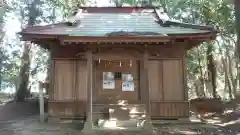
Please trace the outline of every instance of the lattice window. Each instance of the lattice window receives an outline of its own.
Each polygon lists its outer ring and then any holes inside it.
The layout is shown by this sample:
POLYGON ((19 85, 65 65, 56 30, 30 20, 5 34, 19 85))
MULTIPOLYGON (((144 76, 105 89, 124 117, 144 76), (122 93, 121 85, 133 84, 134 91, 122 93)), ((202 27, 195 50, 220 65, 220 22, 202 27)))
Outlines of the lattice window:
POLYGON ((115 72, 115 80, 121 80, 122 78, 122 73, 120 72, 115 72))

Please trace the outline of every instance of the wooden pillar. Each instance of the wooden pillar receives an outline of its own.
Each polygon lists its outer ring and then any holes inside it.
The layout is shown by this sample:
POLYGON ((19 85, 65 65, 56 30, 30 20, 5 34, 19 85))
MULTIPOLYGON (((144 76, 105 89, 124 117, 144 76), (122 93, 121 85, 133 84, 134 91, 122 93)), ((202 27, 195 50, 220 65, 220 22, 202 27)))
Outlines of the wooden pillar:
MULTIPOLYGON (((183 77, 183 88, 184 92, 183 93, 184 101, 188 101, 188 93, 187 78, 187 52, 188 51, 184 50, 184 54, 182 58, 182 66, 183 70, 182 68, 183 73, 182 71, 183 77)), ((188 104, 188 108, 185 109, 188 109, 188 114, 186 115, 190 116, 190 106, 189 102, 187 102, 188 104)), ((186 118, 182 118, 178 120, 184 121, 187 122, 185 121, 189 121, 189 119, 187 116, 186 118)))
POLYGON ((93 80, 92 78, 93 74, 92 75, 93 67, 93 60, 92 53, 93 52, 89 51, 87 53, 87 59, 88 57, 87 61, 88 75, 88 82, 87 80, 88 84, 87 82, 88 86, 87 84, 88 90, 88 95, 87 93, 88 97, 88 111, 89 115, 88 113, 89 117, 88 115, 90 121, 92 122, 92 96, 93 80))
POLYGON ((149 93, 150 92, 149 89, 149 82, 148 67, 148 51, 145 49, 143 60, 143 66, 144 70, 143 68, 144 80, 143 84, 144 90, 144 101, 146 105, 146 112, 148 116, 152 115, 150 113, 151 108, 150 110, 150 106, 149 93))
POLYGON ((187 56, 186 51, 184 51, 184 54, 182 60, 183 74, 183 85, 184 83, 183 88, 184 92, 182 93, 184 93, 183 97, 184 95, 184 100, 187 101, 188 101, 188 93, 187 78, 187 59, 186 61, 187 57, 186 54, 187 56))
POLYGON ((40 122, 43 123, 44 123, 45 119, 44 110, 44 98, 43 93, 44 95, 43 90, 44 87, 42 82, 39 82, 39 101, 40 115, 40 122))
POLYGON ((93 66, 93 59, 92 52, 93 51, 89 50, 87 52, 87 80, 87 104, 86 111, 87 109, 86 115, 87 113, 87 121, 85 123, 83 131, 85 133, 91 133, 92 131, 93 126, 92 117, 92 96, 93 80, 92 76, 93 66))
POLYGON ((143 85, 144 89, 143 90, 145 91, 143 91, 145 95, 143 96, 145 97, 144 100, 146 107, 146 120, 144 124, 144 129, 148 131, 148 132, 152 132, 153 130, 153 129, 151 121, 151 111, 150 104, 149 95, 150 91, 149 86, 149 82, 148 67, 148 56, 149 58, 148 53, 147 46, 145 46, 145 49, 143 59, 143 68, 144 80, 143 85))
MULTIPOLYGON (((55 60, 51 59, 53 58, 53 51, 52 53, 53 47, 52 49, 53 45, 50 45, 50 53, 49 51, 50 55, 49 57, 50 61, 50 65, 49 69, 50 67, 49 74, 49 93, 48 91, 49 96, 49 100, 55 100, 55 95, 54 97, 55 90, 54 92, 55 87, 54 89, 55 77, 55 60)), ((50 111, 50 107, 48 111, 49 113, 50 111)))

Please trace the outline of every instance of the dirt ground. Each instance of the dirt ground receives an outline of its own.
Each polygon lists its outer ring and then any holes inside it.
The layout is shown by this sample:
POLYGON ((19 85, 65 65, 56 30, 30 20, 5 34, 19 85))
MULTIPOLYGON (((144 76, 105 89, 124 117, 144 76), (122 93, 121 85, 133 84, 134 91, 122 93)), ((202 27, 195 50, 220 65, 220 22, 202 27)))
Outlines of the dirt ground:
MULTIPOLYGON (((84 125, 80 122, 75 122, 57 123, 53 124, 49 123, 41 124, 39 123, 38 112, 38 108, 35 102, 31 102, 19 103, 11 102, 0 106, 0 135, 84 135, 81 131, 84 125)), ((152 133, 148 134, 165 135, 201 135, 199 134, 206 135, 240 135, 240 113, 233 114, 229 114, 224 117, 224 122, 218 122, 212 118, 208 120, 208 124, 192 123, 179 124, 175 123, 161 124, 154 125, 154 129, 152 133)), ((119 132, 102 132, 96 132, 100 135, 115 134, 119 135, 123 134, 146 135, 146 132, 130 132, 125 131, 119 132)))

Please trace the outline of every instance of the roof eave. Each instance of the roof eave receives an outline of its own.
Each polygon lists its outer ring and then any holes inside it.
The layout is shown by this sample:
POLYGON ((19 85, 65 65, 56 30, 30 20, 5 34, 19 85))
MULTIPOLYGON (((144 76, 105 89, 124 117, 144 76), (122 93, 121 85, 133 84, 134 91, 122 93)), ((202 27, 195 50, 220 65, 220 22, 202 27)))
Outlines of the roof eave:
POLYGON ((216 34, 220 32, 214 28, 214 27, 206 25, 199 25, 187 23, 184 23, 170 20, 168 21, 166 21, 163 25, 169 26, 171 25, 180 27, 187 28, 202 30, 207 30, 212 33, 216 33, 216 34))
POLYGON ((214 27, 206 25, 201 25, 186 23, 175 21, 174 21, 170 19, 166 20, 162 20, 159 13, 157 11, 159 10, 156 8, 155 7, 154 11, 158 19, 160 25, 164 27, 175 26, 184 28, 188 28, 200 30, 206 30, 212 33, 217 33, 215 34, 219 33, 218 30, 217 31, 214 27))
POLYGON ((20 33, 22 37, 21 39, 25 41, 32 41, 44 39, 45 40, 59 40, 62 42, 73 42, 78 43, 83 42, 112 42, 124 42, 128 43, 132 42, 168 42, 172 39, 170 37, 165 35, 147 36, 78 36, 60 35, 56 35, 40 34, 28 33, 20 32, 19 35, 20 33))

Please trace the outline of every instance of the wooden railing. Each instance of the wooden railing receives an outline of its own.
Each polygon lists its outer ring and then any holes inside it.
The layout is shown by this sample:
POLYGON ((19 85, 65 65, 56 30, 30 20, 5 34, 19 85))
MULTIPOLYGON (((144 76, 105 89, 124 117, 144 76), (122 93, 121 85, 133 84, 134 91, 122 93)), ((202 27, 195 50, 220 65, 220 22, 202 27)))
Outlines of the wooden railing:
POLYGON ((173 118, 188 117, 189 115, 189 102, 187 101, 151 101, 151 115, 154 119, 154 117, 159 118, 173 118))

